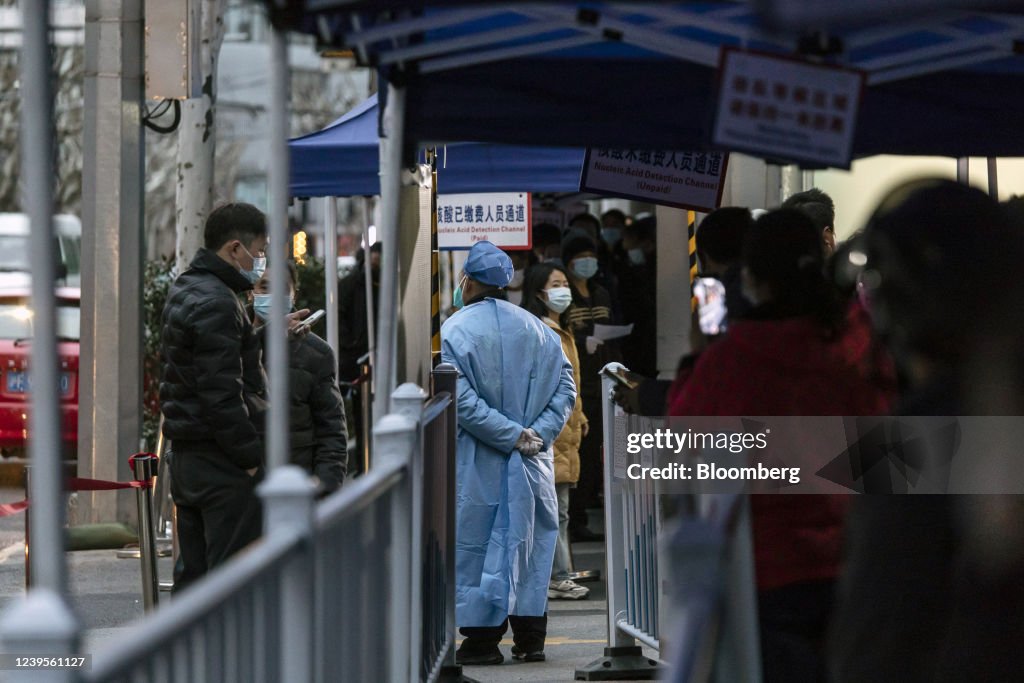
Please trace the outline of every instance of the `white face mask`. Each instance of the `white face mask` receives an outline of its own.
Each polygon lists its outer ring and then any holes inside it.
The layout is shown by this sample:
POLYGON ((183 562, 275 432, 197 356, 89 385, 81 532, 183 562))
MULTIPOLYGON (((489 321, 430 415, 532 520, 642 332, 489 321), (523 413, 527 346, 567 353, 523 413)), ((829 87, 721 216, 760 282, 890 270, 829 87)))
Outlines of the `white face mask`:
POLYGON ((567 287, 555 287, 545 290, 547 298, 544 302, 547 307, 555 313, 560 314, 566 310, 572 302, 572 295, 571 290, 567 287))
POLYGON ((523 284, 525 276, 525 271, 521 270, 516 270, 508 286, 506 287, 513 289, 520 289, 523 284))

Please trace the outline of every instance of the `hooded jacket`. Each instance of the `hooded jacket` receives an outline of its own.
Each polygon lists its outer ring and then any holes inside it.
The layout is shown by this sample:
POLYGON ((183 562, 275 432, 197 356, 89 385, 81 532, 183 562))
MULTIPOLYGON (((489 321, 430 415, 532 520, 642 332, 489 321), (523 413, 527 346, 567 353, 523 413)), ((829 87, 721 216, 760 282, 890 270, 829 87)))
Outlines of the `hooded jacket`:
MULTIPOLYGON (((554 444, 555 484, 574 483, 578 482, 580 474, 580 460, 579 449, 582 438, 582 430, 587 421, 583 411, 583 398, 577 395, 572 413, 554 444)), ((542 319, 558 336, 562 345, 562 349, 572 366, 575 384, 579 388, 580 378, 580 366, 578 353, 572 334, 559 326, 555 321, 546 317, 542 319)))
POLYGON ((164 419, 163 434, 175 443, 192 442, 197 448, 218 450, 241 469, 251 469, 262 464, 264 448, 243 396, 243 377, 247 389, 259 394, 263 392, 259 344, 253 333, 252 323, 238 295, 253 288, 247 278, 213 251, 201 248, 190 266, 171 286, 162 316, 160 404, 164 419))
MULTIPOLYGON (((862 369, 870 349, 858 327, 847 327, 836 340, 826 339, 820 326, 809 318, 800 317, 777 320, 746 320, 733 322, 723 339, 709 346, 699 357, 691 375, 669 406, 669 415, 694 416, 865 416, 885 414, 888 402, 885 394, 870 383, 862 369)), ((847 496, 837 495, 772 494, 750 496, 758 589, 766 590, 805 581, 832 579, 839 574, 847 496)))

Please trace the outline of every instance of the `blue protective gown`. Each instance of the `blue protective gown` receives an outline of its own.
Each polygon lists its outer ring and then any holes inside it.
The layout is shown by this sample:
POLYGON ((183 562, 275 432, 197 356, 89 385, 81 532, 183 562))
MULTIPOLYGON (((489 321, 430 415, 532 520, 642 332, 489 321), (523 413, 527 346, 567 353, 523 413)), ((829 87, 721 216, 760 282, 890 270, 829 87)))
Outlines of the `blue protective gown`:
POLYGON ((442 361, 453 364, 459 371, 457 387, 456 546, 456 621, 459 626, 498 626, 508 615, 539 616, 546 612, 548 586, 558 530, 558 508, 555 490, 552 445, 571 414, 576 396, 572 368, 555 333, 536 316, 507 302, 490 298, 471 304, 448 319, 442 327, 442 361), (535 457, 522 456, 514 446, 524 428, 533 428, 544 441, 544 449, 535 457))

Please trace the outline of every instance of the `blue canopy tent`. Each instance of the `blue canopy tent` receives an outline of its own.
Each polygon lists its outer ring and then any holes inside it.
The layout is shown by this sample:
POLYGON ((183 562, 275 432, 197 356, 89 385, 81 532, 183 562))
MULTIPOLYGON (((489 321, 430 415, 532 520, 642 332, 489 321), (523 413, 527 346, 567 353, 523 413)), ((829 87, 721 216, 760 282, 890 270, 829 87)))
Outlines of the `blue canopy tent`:
MULTIPOLYGON (((293 198, 327 197, 324 233, 328 264, 336 260, 336 228, 334 196, 380 195, 380 148, 377 96, 373 95, 324 129, 289 141, 290 194, 293 198)), ((515 146, 477 143, 457 143, 444 146, 438 161, 438 189, 448 194, 483 192, 507 192, 573 193, 578 191, 584 153, 581 149, 515 146)), ((327 318, 328 344, 338 352, 337 308, 330 305, 327 318)), ((327 301, 337 301, 337 281, 326 277, 327 301)), ((367 311, 373 307, 368 290, 367 311)))
MULTIPOLYGON (((275 22, 317 35, 323 43, 351 49, 362 63, 377 67, 388 86, 382 103, 390 118, 384 195, 395 195, 403 142, 426 143, 466 139, 507 143, 701 150, 711 148, 721 47, 741 47, 858 69, 867 75, 853 143, 854 157, 883 153, 951 156, 1024 156, 1019 113, 1024 109, 1024 16, 1017 12, 980 12, 978 7, 1011 7, 1009 0, 910 0, 900 3, 871 1, 876 23, 854 27, 860 4, 833 0, 811 3, 794 0, 691 0, 683 2, 599 2, 580 0, 493 3, 447 0, 289 0, 287 10, 272 15, 275 22)), ((618 614, 609 598, 609 645, 627 645, 640 635, 615 628, 618 614)), ((733 652, 735 660, 758 671, 756 630, 748 643, 733 652)), ((611 571, 609 595, 616 593, 612 584, 622 578, 611 571)), ((386 356, 393 339, 382 339, 382 356, 386 356)), ((397 217, 398 207, 392 204, 387 215, 397 217)))
POLYGON ((782 54, 803 53, 811 58, 863 70, 868 76, 853 147, 856 157, 881 153, 962 156, 1024 156, 1017 112, 1024 110, 1024 16, 1018 13, 957 12, 944 9, 957 3, 944 0, 943 10, 854 30, 814 15, 815 26, 829 29, 828 38, 819 42, 798 31, 770 33, 757 6, 772 6, 781 0, 697 2, 564 2, 506 3, 429 2, 375 3, 305 2, 319 10, 296 14, 293 25, 318 35, 323 42, 350 47, 363 62, 380 67, 383 77, 401 85, 410 116, 405 119, 405 136, 416 141, 470 140, 552 145, 709 148, 716 101, 716 70, 721 46, 744 47, 782 54))
MULTIPOLYGON (((291 176, 290 190, 293 197, 380 195, 380 163, 377 96, 373 95, 324 129, 289 141, 291 176)), ((546 193, 564 193, 578 191, 584 152, 580 149, 473 143, 455 143, 438 150, 438 190, 445 193, 501 192, 524 191, 546 193)))

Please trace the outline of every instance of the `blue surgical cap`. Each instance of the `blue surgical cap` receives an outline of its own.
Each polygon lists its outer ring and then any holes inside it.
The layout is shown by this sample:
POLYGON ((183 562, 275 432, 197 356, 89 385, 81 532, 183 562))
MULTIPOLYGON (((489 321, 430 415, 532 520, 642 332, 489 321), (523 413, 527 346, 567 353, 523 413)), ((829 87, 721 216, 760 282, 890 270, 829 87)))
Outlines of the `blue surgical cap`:
POLYGON ((511 260, 508 255, 488 241, 479 241, 474 244, 470 250, 463 270, 469 278, 484 284, 500 288, 506 287, 511 281, 514 274, 514 268, 511 260))

